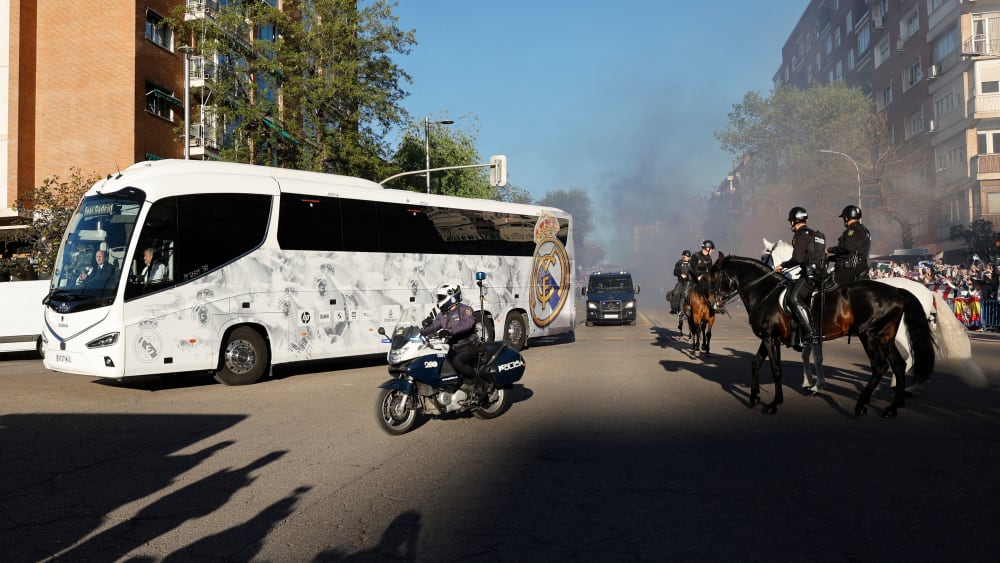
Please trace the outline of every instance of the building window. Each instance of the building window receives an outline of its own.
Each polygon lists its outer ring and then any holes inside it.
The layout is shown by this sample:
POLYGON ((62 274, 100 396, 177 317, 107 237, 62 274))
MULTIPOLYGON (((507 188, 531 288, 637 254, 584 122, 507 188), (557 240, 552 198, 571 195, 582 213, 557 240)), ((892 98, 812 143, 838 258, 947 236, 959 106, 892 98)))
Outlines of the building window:
POLYGON ((835 75, 837 81, 843 81, 844 77, 843 76, 843 63, 840 61, 838 61, 835 66, 835 75))
POLYGON ((835 27, 834 32, 833 38, 835 48, 839 48, 842 43, 841 32, 841 28, 839 25, 835 27))
POLYGON ((145 38, 168 50, 172 50, 172 31, 167 25, 163 17, 147 8, 145 22, 145 38))
POLYGON ((1000 214, 1000 192, 986 192, 986 208, 985 213, 992 215, 1000 214))
POLYGON ((942 119, 958 109, 961 98, 961 78, 951 81, 948 85, 937 93, 933 99, 934 115, 939 121, 940 126, 944 124, 942 119))
POLYGON ((849 33, 853 30, 854 26, 853 21, 853 16, 852 11, 848 10, 845 17, 845 27, 847 32, 849 33))
POLYGON ((891 53, 888 34, 877 45, 875 51, 875 66, 876 68, 888 60, 891 55, 891 53))
POLYGON ((146 106, 145 107, 146 111, 167 120, 173 121, 173 116, 172 111, 174 107, 182 107, 182 102, 174 96, 172 91, 148 80, 145 84, 146 88, 145 99, 146 106))
POLYGON ((919 5, 917 5, 900 20, 900 38, 904 41, 919 31, 919 5))
POLYGON ((923 108, 922 108, 906 117, 905 122, 905 139, 907 140, 925 131, 924 130, 923 108))
POLYGON ((919 83, 922 79, 922 70, 920 61, 919 60, 903 71, 903 77, 904 91, 919 83))
POLYGON ((932 47, 932 62, 939 63, 958 48, 959 44, 959 31, 957 25, 942 35, 939 39, 935 41, 932 47))
POLYGON ((1000 92, 1000 81, 994 81, 985 81, 981 83, 981 93, 985 94, 990 93, 996 93, 1000 92))
POLYGON ((891 81, 883 90, 879 110, 883 109, 890 105, 893 101, 892 86, 891 81))
POLYGON ((847 67, 849 71, 854 70, 856 64, 855 57, 855 53, 853 48, 849 50, 848 54, 847 67))
POLYGON ((1000 131, 987 131, 978 133, 977 137, 978 147, 978 154, 995 154, 1000 153, 1000 131))
POLYGON ((858 55, 863 57, 870 47, 870 37, 871 31, 869 27, 865 26, 860 29, 857 34, 857 39, 858 55))

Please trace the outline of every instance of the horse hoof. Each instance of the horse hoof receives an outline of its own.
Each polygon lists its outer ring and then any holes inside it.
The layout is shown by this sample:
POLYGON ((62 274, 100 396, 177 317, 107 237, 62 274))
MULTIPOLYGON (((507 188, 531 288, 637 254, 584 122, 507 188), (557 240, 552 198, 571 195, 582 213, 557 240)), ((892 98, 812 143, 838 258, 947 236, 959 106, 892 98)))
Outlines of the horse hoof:
POLYGON ((894 407, 887 407, 882 414, 882 418, 896 418, 898 414, 898 410, 894 407))
POLYGON ((766 415, 772 415, 776 414, 777 410, 777 407, 773 405, 768 405, 763 408, 762 413, 766 415))
POLYGON ((867 414, 867 407, 863 405, 858 405, 855 409, 855 414, 859 417, 864 415, 867 414))

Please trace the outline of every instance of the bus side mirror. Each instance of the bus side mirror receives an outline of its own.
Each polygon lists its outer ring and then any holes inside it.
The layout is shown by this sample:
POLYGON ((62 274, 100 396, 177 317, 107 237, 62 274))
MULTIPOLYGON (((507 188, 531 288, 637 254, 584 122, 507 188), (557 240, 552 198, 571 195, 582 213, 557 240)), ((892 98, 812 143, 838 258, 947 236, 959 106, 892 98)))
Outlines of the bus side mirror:
POLYGON ((635 288, 634 294, 639 294, 640 292, 640 286, 636 285, 635 288))
POLYGON ((585 296, 587 295, 587 289, 588 288, 584 287, 582 288, 581 289, 581 294, 585 296))

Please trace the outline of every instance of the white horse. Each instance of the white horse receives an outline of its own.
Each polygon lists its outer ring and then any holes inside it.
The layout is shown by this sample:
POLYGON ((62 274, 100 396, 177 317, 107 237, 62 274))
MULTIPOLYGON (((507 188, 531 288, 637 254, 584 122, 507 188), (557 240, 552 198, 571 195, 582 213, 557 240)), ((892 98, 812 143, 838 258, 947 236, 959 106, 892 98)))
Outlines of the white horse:
MULTIPOLYGON (((988 383, 981 369, 972 358, 970 341, 967 329, 939 294, 930 290, 922 284, 907 278, 878 278, 877 281, 906 290, 918 299, 928 317, 934 336, 937 360, 935 366, 938 370, 953 372, 972 386, 984 388, 988 383)), ((803 388, 815 392, 824 384, 821 351, 817 349, 816 366, 809 362, 811 347, 805 346, 802 353, 803 365, 803 388)), ((782 240, 772 243, 763 238, 765 250, 761 260, 772 264, 781 263, 792 256, 792 245, 782 240)), ((906 361, 906 372, 910 374, 913 364, 909 337, 905 324, 901 323, 895 338, 897 348, 906 361)), ((917 383, 906 389, 911 392, 920 390, 923 384, 917 383)), ((893 375, 892 386, 896 383, 893 375)))

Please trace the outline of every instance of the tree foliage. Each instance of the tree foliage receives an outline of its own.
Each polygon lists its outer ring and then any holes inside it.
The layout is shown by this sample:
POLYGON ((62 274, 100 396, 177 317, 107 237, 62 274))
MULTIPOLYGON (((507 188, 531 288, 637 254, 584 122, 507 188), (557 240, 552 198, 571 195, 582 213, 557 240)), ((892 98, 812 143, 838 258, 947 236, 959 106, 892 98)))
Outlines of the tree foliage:
MULTIPOLYGON (((430 168, 479 164, 484 163, 475 145, 475 130, 467 131, 456 125, 445 125, 430 123, 426 130, 423 121, 408 125, 393 158, 392 164, 395 170, 392 174, 409 171, 424 170, 427 164, 425 144, 429 144, 430 168)), ((489 184, 488 169, 484 167, 431 172, 431 193, 467 197, 491 199, 495 196, 494 188, 489 184)), ((387 183, 386 187, 422 192, 426 191, 426 177, 422 174, 399 177, 387 183)))
POLYGON ((866 223, 879 223, 882 216, 888 217, 895 223, 884 227, 895 231, 904 247, 912 247, 912 225, 928 210, 933 190, 916 182, 918 163, 897 160, 893 141, 884 112, 876 110, 862 92, 838 82, 831 85, 801 90, 786 86, 778 88, 767 98, 756 92, 748 92, 741 102, 734 105, 726 128, 715 134, 723 148, 735 156, 750 155, 753 194, 748 194, 752 205, 768 206, 767 200, 778 201, 785 210, 795 205, 805 206, 813 217, 835 217, 845 205, 858 202, 859 175, 866 223))
POLYGON ((991 222, 983 219, 977 219, 966 227, 955 225, 951 227, 950 240, 962 239, 966 245, 966 249, 970 258, 974 255, 978 255, 983 260, 991 264, 996 263, 997 253, 996 243, 997 239, 991 222))
POLYGON ((222 159, 381 179, 388 169, 386 162, 391 150, 385 140, 388 130, 406 121, 406 113, 399 103, 406 94, 401 85, 411 79, 393 59, 396 54, 406 54, 415 42, 414 32, 401 30, 387 0, 285 0, 280 10, 258 0, 232 0, 221 6, 215 18, 184 21, 182 5, 170 22, 184 39, 193 38, 199 53, 220 60, 217 76, 208 82, 205 92, 207 119, 224 129, 231 143, 223 144, 222 159))
POLYGON ((6 263, 0 264, 0 270, 10 271, 25 277, 37 276, 40 280, 49 277, 53 269, 61 240, 70 219, 84 193, 101 178, 97 173, 83 174, 79 168, 73 167, 65 178, 55 175, 44 179, 41 186, 37 187, 30 196, 18 200, 14 207, 23 214, 31 213, 34 219, 19 235, 20 240, 27 243, 31 250, 30 265, 15 259, 5 258, 6 263), (33 266, 34 274, 26 274, 33 266))

